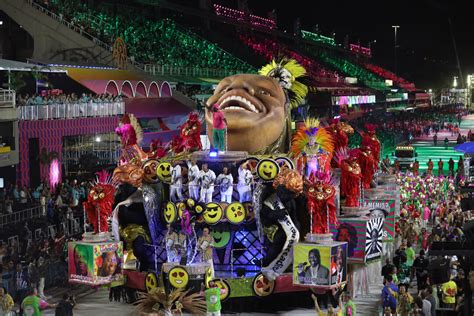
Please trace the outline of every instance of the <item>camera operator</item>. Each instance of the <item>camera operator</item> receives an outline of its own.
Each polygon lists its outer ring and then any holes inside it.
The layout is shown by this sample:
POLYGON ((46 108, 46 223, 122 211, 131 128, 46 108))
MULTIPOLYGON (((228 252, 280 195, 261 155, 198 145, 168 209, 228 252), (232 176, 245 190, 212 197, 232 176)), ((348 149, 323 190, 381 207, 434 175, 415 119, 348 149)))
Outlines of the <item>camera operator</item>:
POLYGON ((73 296, 69 296, 68 294, 64 294, 62 299, 57 305, 55 312, 55 316, 73 316, 73 309, 76 304, 75 297, 73 296))

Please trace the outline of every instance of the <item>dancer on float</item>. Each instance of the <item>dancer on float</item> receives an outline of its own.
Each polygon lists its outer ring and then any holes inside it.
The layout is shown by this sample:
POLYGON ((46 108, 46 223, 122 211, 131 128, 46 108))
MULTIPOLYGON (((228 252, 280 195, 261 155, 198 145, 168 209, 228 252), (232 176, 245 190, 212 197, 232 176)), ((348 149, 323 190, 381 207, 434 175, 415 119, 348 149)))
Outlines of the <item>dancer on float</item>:
POLYGON ((237 190, 239 194, 239 202, 241 203, 248 202, 252 200, 251 196, 252 188, 253 176, 248 166, 248 162, 245 162, 239 166, 238 173, 238 179, 237 190))
POLYGON ((233 177, 231 173, 229 171, 228 167, 224 167, 222 173, 217 177, 216 182, 216 183, 219 187, 219 189, 221 197, 221 202, 225 202, 229 204, 232 203, 233 183, 233 177))
POLYGON ((211 274, 213 278, 214 276, 213 253, 214 246, 215 242, 213 237, 210 235, 208 227, 204 227, 202 232, 202 236, 198 239, 198 250, 200 254, 201 262, 206 263, 208 263, 211 269, 211 274))
POLYGON ((220 108, 219 104, 215 103, 212 107, 212 118, 213 122, 212 124, 213 130, 212 141, 213 147, 217 149, 219 153, 224 153, 226 146, 226 136, 227 122, 223 112, 220 108))
POLYGON ((175 203, 182 201, 184 198, 182 194, 182 185, 183 181, 182 176, 182 169, 179 161, 175 161, 173 164, 173 168, 171 174, 170 196, 170 200, 175 203))
POLYGON ((199 201, 204 203, 208 203, 212 202, 212 198, 214 190, 214 183, 216 179, 216 176, 214 172, 208 168, 208 163, 207 165, 206 163, 202 165, 202 169, 199 175, 198 184, 199 182, 201 190, 200 195, 200 199, 199 201))
POLYGON ((195 159, 192 160, 187 162, 188 168, 188 187, 189 197, 195 201, 198 201, 200 196, 200 188, 198 182, 200 171, 195 159))

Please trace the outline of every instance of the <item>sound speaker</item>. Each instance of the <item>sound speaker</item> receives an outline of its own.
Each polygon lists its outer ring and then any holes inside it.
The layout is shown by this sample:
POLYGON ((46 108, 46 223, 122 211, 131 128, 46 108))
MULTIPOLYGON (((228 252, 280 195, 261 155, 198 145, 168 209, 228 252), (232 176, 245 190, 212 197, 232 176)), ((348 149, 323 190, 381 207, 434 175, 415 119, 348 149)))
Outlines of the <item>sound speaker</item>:
POLYGON ((430 262, 428 268, 429 273, 432 285, 433 284, 441 284, 449 281, 449 277, 448 273, 449 267, 449 260, 444 258, 438 258, 431 261, 430 262))

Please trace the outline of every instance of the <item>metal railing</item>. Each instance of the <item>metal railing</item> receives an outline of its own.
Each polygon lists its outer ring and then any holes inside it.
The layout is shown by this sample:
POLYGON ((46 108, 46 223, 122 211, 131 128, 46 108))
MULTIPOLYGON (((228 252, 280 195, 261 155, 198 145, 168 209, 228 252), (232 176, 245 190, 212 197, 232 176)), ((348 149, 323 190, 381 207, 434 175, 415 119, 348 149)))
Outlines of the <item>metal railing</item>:
POLYGON ((61 119, 70 119, 82 117, 97 117, 114 116, 124 114, 125 110, 125 102, 110 102, 94 103, 88 102, 90 103, 81 103, 37 105, 18 106, 17 111, 17 116, 19 120, 38 120, 61 119))
POLYGON ((145 72, 155 75, 175 75, 179 76, 200 77, 211 77, 222 78, 233 75, 238 74, 245 73, 249 72, 245 70, 232 70, 216 69, 204 68, 182 67, 177 67, 169 65, 149 64, 145 64, 144 67, 145 72))
POLYGON ((33 218, 37 218, 41 217, 45 215, 43 211, 42 206, 38 206, 30 208, 8 214, 0 215, 0 227, 2 227, 8 225, 20 223, 24 221, 29 220, 33 218))
POLYGON ((14 90, 4 89, 0 89, 0 108, 15 108, 16 101, 15 92, 14 90))

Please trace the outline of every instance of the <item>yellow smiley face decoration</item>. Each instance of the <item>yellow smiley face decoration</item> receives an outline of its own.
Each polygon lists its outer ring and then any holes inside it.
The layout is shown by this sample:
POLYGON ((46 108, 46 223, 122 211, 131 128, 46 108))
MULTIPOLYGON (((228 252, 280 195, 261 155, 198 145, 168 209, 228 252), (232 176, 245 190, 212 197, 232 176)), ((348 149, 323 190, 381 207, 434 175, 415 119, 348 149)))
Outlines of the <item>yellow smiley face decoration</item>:
POLYGON ((252 286, 254 291, 255 295, 260 297, 264 297, 268 296, 273 293, 275 286, 275 282, 273 281, 268 280, 263 274, 259 273, 259 274, 255 276, 252 286))
POLYGON ((237 202, 235 202, 228 205, 225 211, 225 214, 228 221, 233 224, 239 224, 241 223, 245 220, 246 216, 246 212, 244 207, 241 203, 237 202))
POLYGON ((204 221, 208 224, 212 225, 217 223, 221 220, 223 213, 221 206, 218 203, 212 202, 208 203, 207 202, 203 215, 204 221))
POLYGON ((164 182, 166 183, 170 183, 171 181, 171 164, 167 162, 161 162, 156 169, 156 173, 159 179, 164 182))
POLYGON ((231 288, 228 282, 222 279, 214 279, 213 281, 217 287, 221 290, 220 299, 222 303, 224 301, 230 296, 231 292, 231 288), (222 291, 223 290, 225 291, 222 291))
POLYGON ((275 178, 279 171, 279 165, 274 160, 270 159, 264 159, 260 160, 257 166, 257 174, 262 180, 267 181, 271 181, 275 178))
POLYGON ((189 281, 189 277, 188 272, 183 268, 178 266, 173 268, 169 271, 169 279, 170 283, 174 288, 183 289, 186 287, 189 281))
POLYGON ((176 219, 177 214, 177 210, 175 204, 172 202, 167 202, 164 209, 164 218, 166 222, 166 223, 170 224, 174 222, 176 219))
POLYGON ((150 292, 158 287, 158 280, 155 273, 151 272, 147 273, 145 281, 145 287, 147 291, 147 293, 151 293, 150 292))

